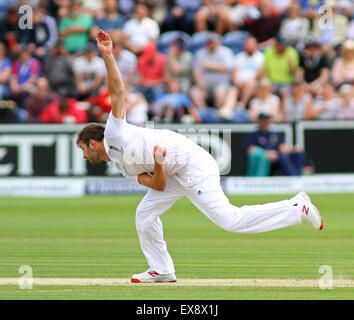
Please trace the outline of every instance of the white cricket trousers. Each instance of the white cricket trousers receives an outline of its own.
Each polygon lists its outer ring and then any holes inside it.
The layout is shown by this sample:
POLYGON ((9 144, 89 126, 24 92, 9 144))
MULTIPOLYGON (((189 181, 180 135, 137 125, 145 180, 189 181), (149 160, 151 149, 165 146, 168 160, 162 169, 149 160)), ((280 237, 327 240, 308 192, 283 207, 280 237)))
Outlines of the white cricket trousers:
POLYGON ((174 265, 163 237, 163 227, 159 216, 167 211, 176 201, 184 196, 188 197, 193 204, 213 222, 220 227, 229 232, 246 233, 260 233, 302 223, 301 214, 292 201, 288 200, 259 205, 248 205, 237 207, 231 204, 221 188, 219 172, 215 161, 211 156, 205 160, 198 158, 196 163, 189 166, 183 174, 188 175, 190 183, 188 187, 183 186, 176 177, 168 176, 165 190, 161 193, 150 188, 136 209, 136 226, 142 250, 151 269, 161 274, 175 273, 174 265))

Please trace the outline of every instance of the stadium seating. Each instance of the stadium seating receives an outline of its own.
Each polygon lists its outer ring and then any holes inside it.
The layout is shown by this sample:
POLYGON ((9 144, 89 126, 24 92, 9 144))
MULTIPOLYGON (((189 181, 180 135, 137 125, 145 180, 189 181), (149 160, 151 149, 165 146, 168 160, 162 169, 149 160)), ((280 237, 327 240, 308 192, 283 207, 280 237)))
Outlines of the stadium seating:
POLYGON ((190 51, 194 54, 200 49, 204 47, 209 35, 212 33, 208 31, 201 31, 203 32, 198 32, 192 35, 191 42, 189 47, 189 51, 190 51))
POLYGON ((191 42, 191 37, 187 34, 181 31, 170 31, 163 33, 159 38, 157 43, 157 47, 159 51, 160 52, 167 55, 169 46, 178 38, 183 38, 186 43, 186 48, 189 48, 189 46, 191 42))
POLYGON ((222 44, 228 47, 236 54, 240 53, 243 49, 244 44, 245 40, 251 35, 247 32, 243 31, 235 31, 227 33, 223 37, 222 44))

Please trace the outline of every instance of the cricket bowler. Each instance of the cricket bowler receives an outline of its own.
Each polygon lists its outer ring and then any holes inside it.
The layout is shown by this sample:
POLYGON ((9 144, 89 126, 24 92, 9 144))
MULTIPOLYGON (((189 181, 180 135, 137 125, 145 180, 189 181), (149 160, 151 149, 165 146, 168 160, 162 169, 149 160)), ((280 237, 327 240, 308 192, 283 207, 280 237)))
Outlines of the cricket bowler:
POLYGON ((208 152, 186 137, 173 131, 138 127, 127 123, 124 95, 125 91, 123 80, 112 53, 112 42, 108 34, 100 29, 96 40, 107 70, 107 85, 110 93, 112 109, 105 127, 98 124, 88 124, 78 133, 77 144, 83 151, 83 157, 95 166, 104 161, 114 163, 118 169, 126 178, 134 180, 149 188, 136 210, 136 227, 141 247, 149 266, 147 271, 131 276, 131 283, 172 282, 177 281, 173 262, 163 237, 163 228, 160 216, 172 206, 175 201, 185 196, 215 224, 227 231, 241 233, 260 233, 308 222, 317 230, 323 229, 323 222, 319 212, 305 192, 301 191, 291 199, 266 204, 237 207, 231 204, 221 188, 219 169, 215 160, 208 152))

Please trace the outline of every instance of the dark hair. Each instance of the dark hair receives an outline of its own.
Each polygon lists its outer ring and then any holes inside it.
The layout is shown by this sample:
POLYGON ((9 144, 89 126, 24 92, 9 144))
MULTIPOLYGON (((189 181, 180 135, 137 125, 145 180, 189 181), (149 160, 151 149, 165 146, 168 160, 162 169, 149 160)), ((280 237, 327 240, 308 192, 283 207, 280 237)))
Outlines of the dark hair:
POLYGON ((186 46, 186 42, 185 39, 181 38, 183 37, 180 37, 176 38, 173 42, 173 44, 177 46, 179 49, 184 50, 185 50, 186 46))
POLYGON ((89 146, 89 143, 90 139, 100 142, 103 140, 104 136, 104 130, 105 130, 104 126, 94 123, 93 123, 86 125, 79 133, 78 131, 78 135, 76 143, 79 147, 79 143, 82 142, 88 146, 89 146))

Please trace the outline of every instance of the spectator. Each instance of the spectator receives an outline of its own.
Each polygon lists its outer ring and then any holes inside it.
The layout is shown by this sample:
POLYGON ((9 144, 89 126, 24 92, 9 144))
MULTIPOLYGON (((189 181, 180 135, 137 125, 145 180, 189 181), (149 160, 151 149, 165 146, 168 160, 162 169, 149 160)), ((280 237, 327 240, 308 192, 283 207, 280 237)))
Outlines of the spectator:
POLYGON ((60 100, 60 97, 55 93, 49 90, 49 84, 47 79, 42 77, 37 79, 35 88, 34 92, 29 95, 26 99, 25 104, 25 108, 28 114, 27 122, 35 123, 40 122, 40 116, 45 107, 54 101, 60 100))
POLYGON ((351 0, 337 0, 337 2, 338 10, 349 19, 353 17, 354 11, 353 1, 351 0))
POLYGON ((291 5, 298 2, 295 0, 272 0, 273 4, 273 5, 282 15, 283 16, 287 15, 287 14, 289 10, 291 5))
POLYGON ((186 51, 186 44, 183 38, 177 38, 171 45, 168 52, 168 59, 167 63, 168 79, 177 79, 182 92, 187 94, 191 87, 191 83, 193 63, 193 56, 190 52, 186 51))
POLYGON ((294 82, 292 86, 290 94, 282 101, 282 112, 281 121, 286 122, 295 122, 303 120, 306 120, 310 119, 310 111, 312 107, 312 103, 313 103, 311 94, 306 93, 304 83, 294 82))
POLYGON ((43 111, 40 116, 40 121, 43 123, 83 123, 87 122, 87 115, 85 111, 81 108, 77 100, 70 98, 66 98, 62 97, 59 101, 55 101, 48 105, 43 111))
POLYGON ((190 93, 192 100, 197 108, 201 108, 207 105, 208 100, 212 100, 212 104, 216 109, 220 109, 224 104, 226 94, 230 87, 231 77, 231 73, 233 65, 233 60, 234 56, 232 50, 220 44, 220 37, 214 33, 209 36, 205 47, 197 51, 194 64, 194 74, 195 86, 191 89, 190 93))
POLYGON ((43 0, 20 0, 20 2, 25 3, 28 5, 30 5, 33 9, 37 9, 39 6, 42 1, 43 3, 43 0))
POLYGON ((33 58, 30 52, 27 47, 23 47, 22 51, 20 55, 20 59, 14 61, 12 68, 12 75, 10 81, 10 87, 13 94, 20 107, 23 108, 25 99, 28 95, 40 74, 40 70, 41 66, 39 60, 33 58))
POLYGON ((33 14, 33 28, 29 30, 29 47, 34 57, 42 61, 48 56, 52 48, 56 43, 58 39, 57 25, 55 19, 52 17, 48 16, 43 8, 37 8, 33 14))
POLYGON ((47 7, 49 12, 54 15, 57 19, 57 21, 60 21, 68 16, 69 16, 70 12, 71 4, 71 0, 52 0, 54 1, 49 1, 49 4, 47 1, 47 7))
POLYGON ((243 26, 244 30, 249 32, 256 38, 259 43, 259 47, 265 47, 274 44, 275 40, 274 39, 278 33, 280 28, 281 20, 281 16, 279 10, 272 5, 272 0, 260 0, 259 9, 261 13, 261 17, 250 19, 246 19, 243 26))
POLYGON ((139 0, 146 3, 151 9, 151 18, 155 21, 156 21, 159 26, 163 26, 162 25, 165 20, 169 10, 168 8, 169 6, 168 4, 169 0, 139 0))
POLYGON ((302 10, 302 14, 308 19, 312 22, 316 19, 319 18, 319 12, 320 8, 324 5, 324 0, 298 0, 302 10))
POLYGON ((239 93, 240 93, 240 103, 237 105, 242 109, 246 107, 250 99, 254 96, 256 89, 257 79, 259 78, 264 62, 264 54, 258 50, 258 45, 257 40, 253 37, 249 37, 245 42, 244 47, 244 51, 236 55, 234 62, 233 77, 233 81, 235 86, 236 96, 233 101, 237 102, 239 93))
POLYGON ((122 29, 125 22, 126 18, 118 13, 118 2, 115 0, 105 0, 103 6, 104 10, 102 14, 101 14, 95 19, 94 24, 90 32, 92 40, 96 40, 95 39, 100 28, 109 34, 113 42, 115 42, 122 39, 122 29))
POLYGON ((118 9, 121 14, 127 17, 131 18, 134 12, 135 6, 135 0, 119 0, 118 3, 118 9))
POLYGON ((339 92, 341 96, 341 104, 338 116, 338 119, 354 119, 354 92, 353 87, 352 85, 344 84, 339 90, 339 92))
POLYGON ((84 56, 75 58, 73 65, 74 72, 76 81, 77 92, 77 96, 79 100, 88 98, 97 94, 99 90, 103 84, 105 78, 106 72, 104 62, 102 58, 97 56, 96 45, 92 43, 89 43, 86 49, 84 56))
MULTIPOLYGON (((147 120, 148 105, 146 100, 144 96, 140 93, 132 93, 132 88, 129 84, 125 86, 126 90, 125 92, 126 112, 126 119, 129 123, 138 124, 144 124, 147 120)), ((89 118, 89 122, 105 122, 107 119, 111 110, 111 99, 109 91, 105 88, 102 88, 99 92, 97 96, 91 97, 88 101, 91 105, 88 114, 89 118)))
POLYGON ((211 21, 215 21, 215 32, 221 35, 230 30, 230 22, 228 10, 230 5, 233 1, 225 0, 203 0, 203 6, 196 12, 195 17, 195 29, 197 32, 204 31, 208 31, 208 25, 211 21))
POLYGON ((127 49, 136 54, 140 54, 145 46, 150 42, 156 43, 160 33, 158 24, 153 20, 149 16, 149 9, 146 5, 142 3, 138 3, 135 8, 135 17, 131 19, 126 22, 123 28, 123 32, 125 37, 126 45, 127 49))
POLYGON ((164 93, 164 87, 166 80, 166 76, 167 68, 166 70, 167 57, 157 51, 156 45, 150 42, 143 50, 141 54, 138 59, 138 91, 142 92, 149 103, 151 103, 156 98, 160 95, 164 93))
POLYGON ((294 47, 299 43, 305 41, 305 40, 309 34, 310 30, 310 25, 309 20, 301 16, 301 7, 297 2, 293 2, 289 7, 288 16, 282 22, 280 28, 280 34, 282 38, 286 39, 287 44, 294 47))
POLYGON ((174 122, 180 122, 190 118, 190 122, 200 122, 200 117, 196 109, 193 105, 188 95, 182 92, 178 80, 174 79, 170 79, 167 84, 167 88, 168 92, 164 95, 160 97, 153 103, 151 108, 154 115, 153 120, 159 122, 163 122, 167 123, 174 122))
POLYGON ((7 52, 6 47, 4 42, 0 42, 0 101, 8 99, 9 95, 10 95, 9 84, 10 79, 11 75, 11 71, 12 65, 10 60, 7 56, 7 52))
POLYGON ((279 133, 270 130, 271 119, 269 115, 265 114, 260 114, 258 118, 259 127, 257 131, 248 135, 244 142, 244 147, 246 148, 248 157, 247 162, 247 176, 269 176, 272 165, 279 167, 284 175, 292 176, 301 175, 305 159, 305 153, 298 146, 294 146, 291 150, 283 143, 283 139, 279 133))
POLYGON ((15 1, 13 0, 2 0, 0 4, 0 21, 4 20, 5 19, 8 12, 8 9, 15 4, 15 1))
POLYGON ((89 39, 89 31, 93 24, 93 18, 90 16, 82 12, 82 0, 74 0, 70 8, 70 15, 62 19, 59 25, 60 36, 62 37, 65 45, 67 49, 70 54, 74 54, 81 51, 84 51, 88 43, 89 39))
POLYGON ((261 17, 261 14, 258 8, 260 0, 238 0, 240 1, 236 1, 236 3, 233 7, 228 10, 229 12, 229 17, 231 25, 231 30, 237 29, 244 24, 245 20, 248 19, 257 19, 261 17))
POLYGON ((145 124, 148 119, 147 117, 148 109, 148 104, 143 94, 137 92, 133 93, 130 86, 126 86, 125 96, 126 106, 126 119, 128 123, 137 124, 145 124))
POLYGON ((165 20, 163 24, 163 30, 166 31, 176 30, 180 30, 187 33, 192 34, 194 30, 194 20, 195 14, 202 4, 202 0, 196 0, 192 1, 188 0, 175 0, 170 2, 170 9, 165 20))
POLYGON ((328 61, 325 55, 321 51, 321 47, 319 43, 312 38, 309 38, 306 42, 305 48, 300 57, 300 66, 296 73, 297 81, 302 82, 304 81, 306 85, 306 90, 311 93, 316 95, 323 85, 329 81, 330 74, 328 61))
POLYGON ((43 72, 45 76, 49 81, 51 90, 55 92, 61 96, 70 97, 76 96, 76 86, 74 78, 74 73, 73 69, 72 62, 68 55, 67 50, 64 44, 60 42, 54 46, 49 57, 45 60, 43 68, 43 72))
POLYGON ((121 41, 117 41, 113 43, 113 54, 115 58, 118 67, 121 73, 123 79, 125 83, 130 84, 132 84, 136 82, 137 60, 136 56, 131 52, 130 51, 123 48, 122 43, 121 41))
MULTIPOLYGON (((223 106, 216 112, 220 120, 226 121, 225 120, 233 122, 249 122, 249 117, 248 110, 243 106, 241 102, 237 104, 237 100, 238 90, 236 87, 232 87, 228 92, 225 98, 225 101, 223 106)), ((210 110, 209 113, 210 115, 210 110)))
POLYGON ((341 101, 339 97, 338 97, 332 84, 328 83, 323 86, 321 91, 319 95, 315 98, 314 105, 310 113, 310 117, 314 119, 325 120, 333 120, 337 118, 340 110, 341 101))
POLYGON ((272 120, 276 122, 280 120, 280 100, 278 96, 273 94, 272 84, 270 80, 263 78, 260 82, 258 86, 257 96, 251 100, 250 105, 249 112, 250 120, 256 123, 260 113, 266 114, 270 116, 272 120))
POLYGON ((89 15, 92 16, 97 12, 102 11, 103 7, 102 1, 103 2, 107 0, 101 1, 103 0, 82 0, 82 7, 84 11, 85 12, 89 15))
POLYGON ((264 69, 268 78, 271 80, 275 89, 276 93, 281 94, 284 98, 284 94, 288 92, 290 88, 291 84, 295 79, 296 71, 299 65, 299 55, 295 49, 287 45, 285 39, 278 35, 274 46, 268 47, 265 51, 264 69))
POLYGON ((349 83, 354 84, 354 40, 346 40, 341 47, 341 52, 342 56, 335 59, 332 70, 331 75, 332 80, 334 85, 337 87, 341 86, 342 84, 349 83))
POLYGON ((5 42, 9 50, 9 54, 12 56, 17 56, 21 51, 20 44, 26 44, 28 36, 28 32, 20 29, 18 24, 19 18, 18 9, 15 5, 14 7, 9 7, 7 15, 5 20, 0 19, 0 41, 5 42))
POLYGON ((98 95, 90 97, 87 101, 90 105, 90 106, 87 113, 88 113, 88 122, 103 122, 107 121, 110 112, 112 107, 111 106, 111 99, 110 94, 107 88, 103 87, 99 90, 98 95))

